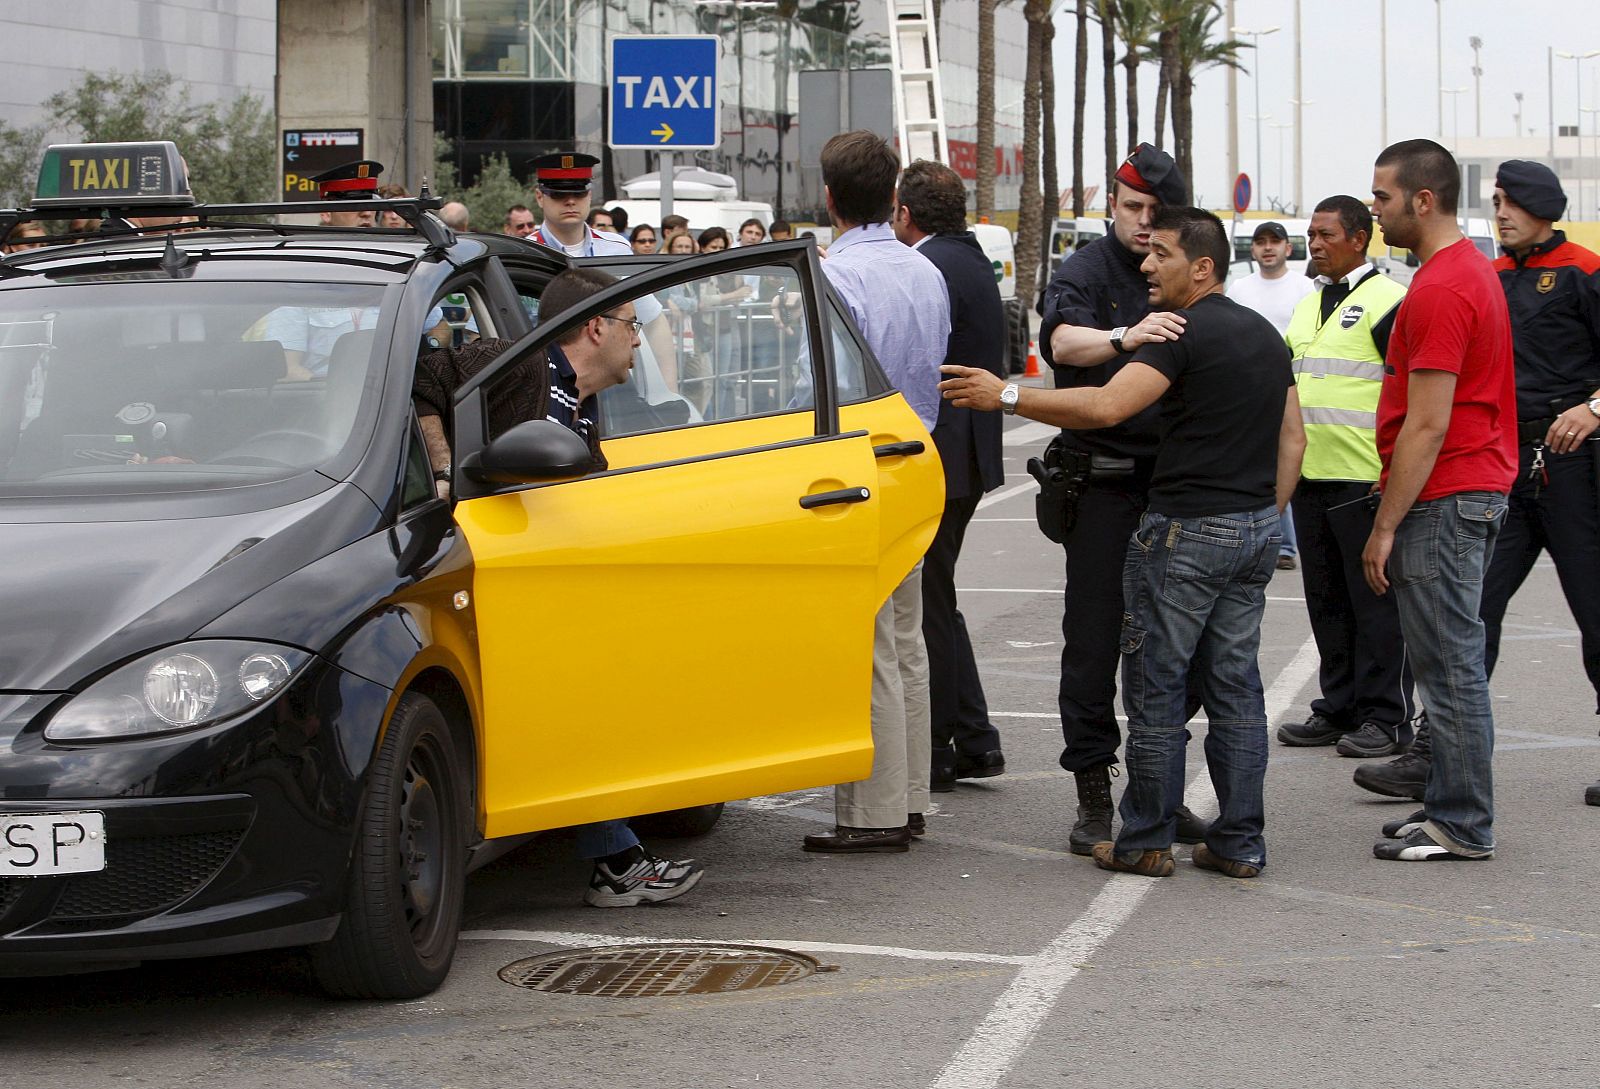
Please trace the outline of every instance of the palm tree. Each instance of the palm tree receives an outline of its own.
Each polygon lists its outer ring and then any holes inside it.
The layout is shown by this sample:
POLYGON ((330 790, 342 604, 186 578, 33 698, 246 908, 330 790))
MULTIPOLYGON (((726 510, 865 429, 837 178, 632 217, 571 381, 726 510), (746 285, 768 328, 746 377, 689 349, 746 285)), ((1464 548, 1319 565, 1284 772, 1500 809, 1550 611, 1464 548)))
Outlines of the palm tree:
MULTIPOLYGON (((1172 89, 1176 76, 1178 27, 1196 4, 1197 0, 1154 0, 1151 7, 1155 36, 1150 50, 1159 62, 1155 109, 1155 130, 1153 142, 1157 147, 1164 147, 1163 136, 1172 89)), ((1174 117, 1174 147, 1176 144, 1176 126, 1174 117)), ((1199 3, 1209 4, 1211 0, 1198 0, 1199 3)))
POLYGON ((1108 198, 1110 183, 1118 167, 1121 156, 1118 149, 1115 71, 1116 17, 1116 0, 1096 0, 1097 17, 1101 25, 1102 42, 1103 89, 1105 113, 1105 130, 1104 139, 1105 161, 1104 184, 1107 188, 1108 198))
POLYGON ((1086 74, 1088 54, 1088 0, 1078 0, 1076 12, 1074 103, 1072 158, 1073 178, 1072 210, 1074 218, 1084 215, 1084 129, 1086 110, 1086 74))
POLYGON ((1048 8, 1042 28, 1040 71, 1042 130, 1042 162, 1041 227, 1039 241, 1039 261, 1047 268, 1049 235, 1060 210, 1060 192, 1057 156, 1054 65, 1053 60, 1054 20, 1049 18, 1048 8))
POLYGON ((1175 159, 1190 188, 1187 199, 1193 199, 1193 119, 1192 102, 1194 74, 1210 67, 1230 67, 1245 71, 1237 52, 1247 44, 1215 34, 1223 11, 1215 0, 1191 0, 1191 7, 1177 27, 1175 75, 1173 87, 1173 117, 1175 137, 1175 159))
POLYGON ((997 0, 978 0, 978 70, 975 197, 976 211, 979 216, 993 216, 995 212, 995 17, 997 0))
MULTIPOLYGON (((1017 237, 1015 251, 1019 256, 1038 253, 1042 204, 1039 189, 1040 163, 1040 89, 1044 46, 1044 28, 1049 20, 1049 0, 1024 0, 1024 13, 1027 23, 1027 38, 1021 176, 1017 237)), ((1030 258, 1016 261, 1016 297, 1026 300, 1033 299, 1038 266, 1030 258)))
POLYGON ((1148 43, 1154 28, 1154 14, 1151 0, 1116 0, 1118 31, 1125 52, 1120 63, 1124 66, 1128 133, 1127 143, 1130 148, 1138 146, 1138 67, 1147 57, 1148 43))

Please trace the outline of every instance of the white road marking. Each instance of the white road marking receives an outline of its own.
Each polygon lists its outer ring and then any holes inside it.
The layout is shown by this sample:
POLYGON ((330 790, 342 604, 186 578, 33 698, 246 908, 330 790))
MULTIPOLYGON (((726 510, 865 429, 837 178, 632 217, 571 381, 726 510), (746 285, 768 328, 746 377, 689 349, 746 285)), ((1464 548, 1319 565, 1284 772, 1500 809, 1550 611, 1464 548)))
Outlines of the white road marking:
POLYGON ((1037 422, 1030 422, 1005 431, 1003 437, 1003 446, 1012 447, 1047 442, 1061 432, 1059 428, 1037 422))
POLYGON ((1012 965, 1028 965, 1035 959, 1030 956, 957 951, 937 951, 880 946, 801 941, 786 939, 733 939, 669 938, 609 935, 554 931, 501 930, 462 931, 460 940, 533 942, 568 948, 629 945, 674 944, 710 941, 729 944, 766 946, 813 953, 878 956, 902 959, 965 963, 982 963, 1012 965))
MULTIPOLYGON (((1003 1081, 1083 964, 1129 919, 1147 894, 1158 885, 1158 879, 1114 874, 1084 912, 1021 971, 933 1083, 933 1089, 992 1089, 1003 1081)), ((1274 721, 1291 705, 1318 667, 1319 660, 1314 641, 1308 638, 1265 694, 1267 721, 1274 721)), ((1213 818, 1217 810, 1217 799, 1204 766, 1186 785, 1185 801, 1201 819, 1213 818)))
POLYGON ((981 510, 1024 493, 1033 491, 1037 486, 1030 476, 1026 482, 990 493, 980 500, 975 509, 981 510))

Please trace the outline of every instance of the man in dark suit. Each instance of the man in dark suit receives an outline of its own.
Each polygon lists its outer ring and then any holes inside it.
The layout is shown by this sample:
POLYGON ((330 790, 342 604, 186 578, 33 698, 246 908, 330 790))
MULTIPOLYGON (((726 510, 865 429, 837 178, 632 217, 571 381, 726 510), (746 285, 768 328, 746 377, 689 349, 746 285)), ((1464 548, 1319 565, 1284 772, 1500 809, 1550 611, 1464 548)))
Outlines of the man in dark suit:
MULTIPOLYGON (((998 776, 1006 770, 999 733, 991 724, 968 633, 956 600, 955 569, 964 535, 982 494, 1004 482, 1000 415, 956 408, 942 400, 933 437, 945 468, 946 502, 939 529, 925 557, 923 579, 923 629, 928 648, 933 752, 931 790, 952 792, 957 779, 998 776)), ((898 239, 925 255, 943 275, 949 292, 951 326, 946 362, 984 368, 1002 376, 1006 326, 994 268, 965 221, 966 193, 960 176, 946 165, 919 159, 902 171, 892 225, 898 239)))

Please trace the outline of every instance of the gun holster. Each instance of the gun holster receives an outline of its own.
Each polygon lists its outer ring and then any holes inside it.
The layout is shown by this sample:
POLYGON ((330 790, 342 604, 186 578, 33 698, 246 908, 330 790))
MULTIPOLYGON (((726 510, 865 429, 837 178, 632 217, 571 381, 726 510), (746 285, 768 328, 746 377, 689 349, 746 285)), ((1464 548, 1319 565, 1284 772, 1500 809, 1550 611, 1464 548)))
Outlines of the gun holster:
POLYGON ((1063 544, 1076 523, 1079 503, 1084 485, 1090 476, 1091 458, 1088 453, 1067 447, 1064 436, 1057 436, 1047 446, 1042 457, 1029 458, 1026 469, 1039 484, 1035 507, 1037 522, 1042 533, 1053 542, 1063 544))

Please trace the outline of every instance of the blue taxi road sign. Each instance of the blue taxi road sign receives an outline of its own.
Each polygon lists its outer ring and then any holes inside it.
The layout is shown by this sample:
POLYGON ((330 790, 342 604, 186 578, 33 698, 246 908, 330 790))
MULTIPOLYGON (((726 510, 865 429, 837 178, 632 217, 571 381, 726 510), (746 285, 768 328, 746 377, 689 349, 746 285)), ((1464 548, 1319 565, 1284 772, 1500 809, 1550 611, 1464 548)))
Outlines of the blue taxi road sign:
POLYGON ((612 148, 644 148, 662 150, 714 148, 720 143, 719 92, 720 37, 707 36, 617 36, 611 40, 610 65, 610 120, 609 143, 612 148))

